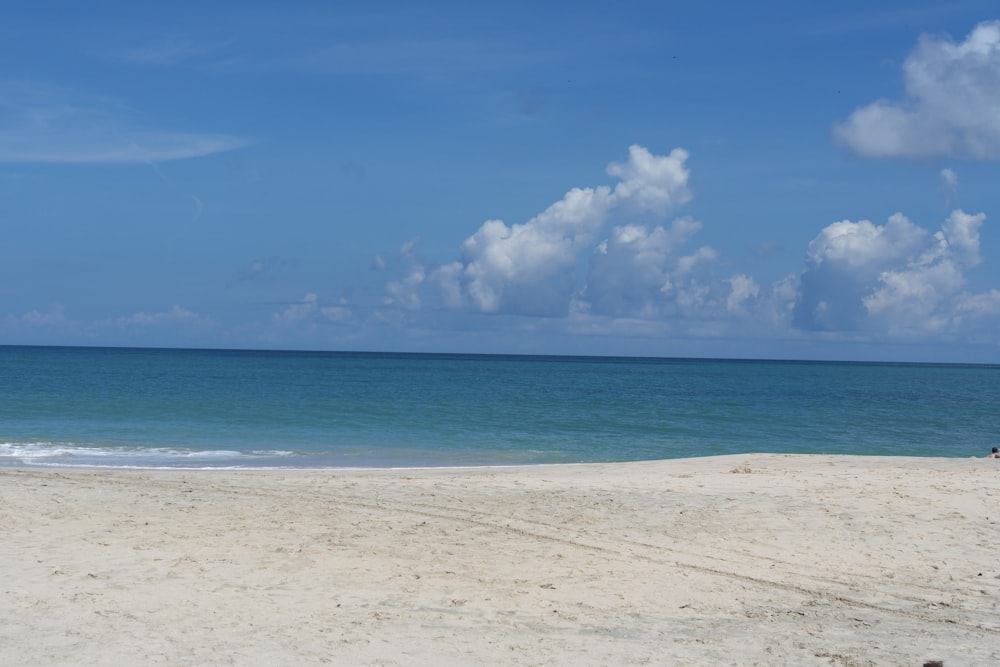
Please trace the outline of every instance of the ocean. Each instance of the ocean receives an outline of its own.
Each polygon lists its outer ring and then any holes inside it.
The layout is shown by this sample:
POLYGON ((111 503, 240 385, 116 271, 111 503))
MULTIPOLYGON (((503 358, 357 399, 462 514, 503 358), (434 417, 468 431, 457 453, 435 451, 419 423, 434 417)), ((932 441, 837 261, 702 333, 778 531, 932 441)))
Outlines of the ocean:
POLYGON ((384 467, 508 465, 646 460, 756 452, 962 457, 983 456, 1000 443, 1000 366, 973 365, 584 357, 44 347, 0 346, 0 465, 213 468, 250 467, 384 467))

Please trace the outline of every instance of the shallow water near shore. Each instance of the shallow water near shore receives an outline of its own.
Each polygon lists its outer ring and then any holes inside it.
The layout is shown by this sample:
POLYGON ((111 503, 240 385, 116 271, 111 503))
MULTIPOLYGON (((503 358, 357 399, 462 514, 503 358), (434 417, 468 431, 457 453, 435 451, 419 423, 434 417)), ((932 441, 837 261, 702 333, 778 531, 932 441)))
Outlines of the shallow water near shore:
POLYGON ((1000 366, 529 356, 26 347, 0 346, 0 465, 188 467, 374 467, 494 465, 645 460, 753 452, 967 457, 984 455, 999 442, 1000 366))

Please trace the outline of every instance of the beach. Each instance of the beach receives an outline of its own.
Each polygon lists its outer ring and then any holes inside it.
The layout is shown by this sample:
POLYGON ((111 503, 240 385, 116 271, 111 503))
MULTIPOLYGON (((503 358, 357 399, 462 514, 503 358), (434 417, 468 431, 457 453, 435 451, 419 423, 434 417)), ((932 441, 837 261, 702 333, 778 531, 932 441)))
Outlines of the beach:
POLYGON ((439 469, 182 470, 0 467, 0 662, 6 665, 642 665, 920 665, 935 659, 947 666, 1000 664, 1000 459, 744 454, 648 462, 439 469))

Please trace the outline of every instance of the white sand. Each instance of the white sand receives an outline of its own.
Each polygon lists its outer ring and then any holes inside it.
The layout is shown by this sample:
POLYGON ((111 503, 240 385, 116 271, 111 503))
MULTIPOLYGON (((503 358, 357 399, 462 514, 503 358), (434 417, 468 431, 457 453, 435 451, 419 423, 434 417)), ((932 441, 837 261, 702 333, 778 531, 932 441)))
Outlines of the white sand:
POLYGON ((0 665, 752 665, 917 665, 941 659, 946 667, 1000 664, 1000 460, 742 455, 677 461, 494 469, 366 471, 114 471, 0 468, 0 665))

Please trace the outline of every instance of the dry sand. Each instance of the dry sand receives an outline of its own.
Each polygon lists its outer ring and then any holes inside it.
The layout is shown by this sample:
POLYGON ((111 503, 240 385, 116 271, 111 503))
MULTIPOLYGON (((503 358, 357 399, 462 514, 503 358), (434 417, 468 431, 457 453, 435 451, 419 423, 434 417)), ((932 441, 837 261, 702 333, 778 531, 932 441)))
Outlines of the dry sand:
POLYGON ((516 468, 417 470, 197 471, 0 468, 0 664, 5 665, 871 665, 917 665, 941 659, 946 667, 1000 664, 1000 460, 760 455, 743 455, 674 461, 516 468))

